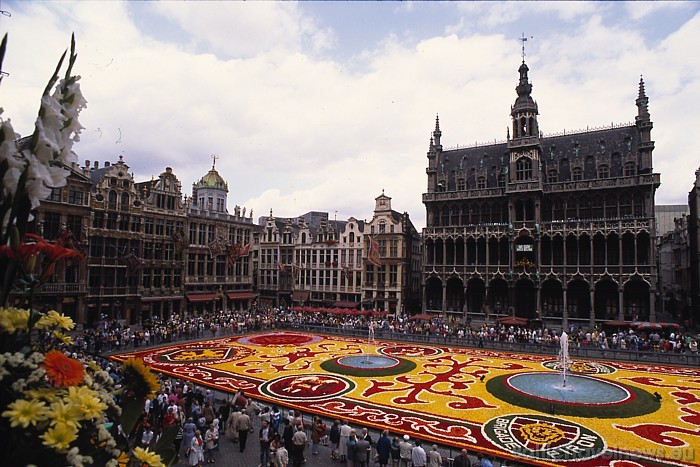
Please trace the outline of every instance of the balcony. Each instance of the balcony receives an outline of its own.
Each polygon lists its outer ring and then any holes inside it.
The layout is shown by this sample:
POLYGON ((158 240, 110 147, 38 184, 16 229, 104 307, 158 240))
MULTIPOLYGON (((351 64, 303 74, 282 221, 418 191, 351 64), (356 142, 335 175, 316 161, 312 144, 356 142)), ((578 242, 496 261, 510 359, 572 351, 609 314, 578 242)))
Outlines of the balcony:
POLYGON ((551 193, 592 190, 605 189, 610 189, 643 186, 648 186, 652 185, 656 187, 660 186, 660 174, 654 173, 652 174, 644 174, 632 176, 601 179, 573 181, 550 183, 543 184, 543 189, 544 193, 551 193))
POLYGON ((423 203, 429 202, 473 199, 490 198, 505 196, 505 188, 501 187, 496 188, 474 189, 462 191, 436 192, 426 193, 422 194, 423 203))
POLYGON ((40 295, 52 294, 73 295, 85 294, 87 291, 87 285, 80 283, 47 283, 42 285, 36 293, 40 295))

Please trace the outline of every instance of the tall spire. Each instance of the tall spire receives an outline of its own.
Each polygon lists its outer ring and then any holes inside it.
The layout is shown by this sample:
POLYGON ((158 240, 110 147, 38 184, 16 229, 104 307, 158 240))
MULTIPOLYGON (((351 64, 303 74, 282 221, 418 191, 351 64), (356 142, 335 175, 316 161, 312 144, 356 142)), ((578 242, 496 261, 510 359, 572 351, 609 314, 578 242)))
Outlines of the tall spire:
POLYGON ((636 104, 638 108, 638 115, 637 119, 649 119, 650 115, 648 109, 648 97, 646 96, 645 89, 644 81, 642 76, 640 76, 638 96, 636 100, 636 104))
POLYGON ((441 132, 439 122, 439 115, 436 115, 435 129, 433 133, 434 145, 439 148, 441 145, 440 139, 441 137, 441 132))

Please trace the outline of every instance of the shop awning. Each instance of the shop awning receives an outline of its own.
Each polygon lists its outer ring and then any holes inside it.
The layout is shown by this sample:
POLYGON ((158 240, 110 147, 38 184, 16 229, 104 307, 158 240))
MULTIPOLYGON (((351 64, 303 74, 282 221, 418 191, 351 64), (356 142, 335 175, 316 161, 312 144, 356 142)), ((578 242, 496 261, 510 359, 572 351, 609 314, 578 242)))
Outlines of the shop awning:
POLYGON ((496 321, 500 324, 508 326, 524 326, 528 324, 528 319, 520 317, 511 316, 507 317, 498 318, 496 321))
POLYGON ((206 302, 215 300, 219 300, 221 298, 216 294, 187 294, 186 296, 189 302, 197 303, 198 302, 206 302))
POLYGON ((348 301, 337 301, 339 302, 334 302, 333 307, 336 308, 355 308, 358 306, 358 302, 348 301))
POLYGON ((226 294, 228 298, 228 299, 235 300, 246 300, 251 299, 255 297, 255 294, 252 292, 246 291, 243 291, 239 292, 229 292, 226 294))
POLYGON ((181 296, 148 296, 146 297, 141 297, 141 302, 151 302, 170 301, 174 301, 181 300, 185 297, 181 296))
POLYGON ((292 300, 296 302, 305 302, 308 300, 309 296, 309 292, 307 291, 294 291, 292 294, 292 300))

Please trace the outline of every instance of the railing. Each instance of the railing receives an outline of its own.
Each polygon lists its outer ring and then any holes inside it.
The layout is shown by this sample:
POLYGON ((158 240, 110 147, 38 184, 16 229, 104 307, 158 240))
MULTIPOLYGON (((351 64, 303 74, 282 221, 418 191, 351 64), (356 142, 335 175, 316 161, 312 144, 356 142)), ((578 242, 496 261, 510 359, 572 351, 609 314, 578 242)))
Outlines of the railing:
MULTIPOLYGON (((497 341, 483 340, 481 344, 474 338, 470 339, 464 338, 460 339, 455 336, 444 336, 392 332, 380 329, 375 332, 375 338, 379 339, 438 345, 447 345, 468 348, 480 348, 510 352, 518 352, 545 355, 558 356, 559 346, 555 344, 515 343, 497 341)), ((589 359, 612 360, 616 361, 693 366, 700 366, 700 353, 691 353, 679 354, 675 353, 603 349, 592 347, 577 347, 569 346, 570 357, 589 359)), ((298 324, 300 325, 286 325, 287 328, 347 337, 362 338, 367 338, 368 329, 330 327, 298 324)))
POLYGON ((83 283, 47 283, 43 284, 37 293, 40 294, 83 294, 87 292, 87 285, 83 283))

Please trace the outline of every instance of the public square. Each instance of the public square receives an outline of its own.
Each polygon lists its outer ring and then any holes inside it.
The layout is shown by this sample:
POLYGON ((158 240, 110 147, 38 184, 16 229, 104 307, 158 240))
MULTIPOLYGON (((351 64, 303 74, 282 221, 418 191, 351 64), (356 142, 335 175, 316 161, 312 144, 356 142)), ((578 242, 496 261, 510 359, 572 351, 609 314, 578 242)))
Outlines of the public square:
POLYGON ((657 462, 678 465, 699 465, 694 448, 700 435, 700 373, 699 369, 628 362, 573 361, 569 367, 570 387, 582 382, 595 384, 593 389, 548 392, 549 382, 532 384, 532 380, 559 375, 557 357, 434 345, 338 337, 299 332, 277 331, 205 340, 124 353, 112 357, 121 360, 135 355, 156 371, 225 393, 240 390, 261 403, 321 416, 328 423, 334 419, 347 419, 354 428, 387 429, 393 434, 422 440, 425 445, 439 444, 442 449, 467 449, 499 458, 539 465, 560 465, 567 463, 586 466, 653 465, 657 462))

